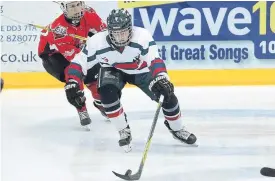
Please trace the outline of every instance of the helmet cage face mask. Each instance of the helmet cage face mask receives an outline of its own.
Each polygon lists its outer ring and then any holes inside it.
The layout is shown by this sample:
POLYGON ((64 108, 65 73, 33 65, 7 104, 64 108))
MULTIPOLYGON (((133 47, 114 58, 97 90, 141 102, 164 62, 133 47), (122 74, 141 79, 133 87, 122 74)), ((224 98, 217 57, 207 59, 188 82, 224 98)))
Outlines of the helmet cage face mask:
POLYGON ((123 9, 113 9, 109 15, 107 19, 107 24, 109 35, 109 37, 113 45, 114 44, 116 46, 121 47, 125 46, 129 44, 133 34, 132 29, 132 18, 129 12, 126 10, 122 8, 123 9))
POLYGON ((80 21, 84 14, 85 7, 85 3, 82 1, 73 1, 71 2, 62 2, 61 4, 61 8, 64 14, 67 18, 72 20, 75 21, 80 21))
POLYGON ((122 47, 128 45, 130 42, 130 40, 132 36, 132 26, 130 26, 128 27, 123 29, 117 30, 109 30, 109 35, 111 42, 115 45, 119 47, 122 47))

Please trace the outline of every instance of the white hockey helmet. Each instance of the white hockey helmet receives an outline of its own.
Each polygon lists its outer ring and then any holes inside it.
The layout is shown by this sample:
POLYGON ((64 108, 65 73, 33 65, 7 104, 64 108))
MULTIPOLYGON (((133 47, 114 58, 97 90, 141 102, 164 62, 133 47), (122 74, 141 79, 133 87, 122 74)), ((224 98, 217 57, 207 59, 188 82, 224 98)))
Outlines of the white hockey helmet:
POLYGON ((84 1, 60 1, 59 3, 61 8, 63 12, 66 17, 66 18, 70 19, 74 21, 80 21, 84 14, 85 9, 85 5, 84 1))

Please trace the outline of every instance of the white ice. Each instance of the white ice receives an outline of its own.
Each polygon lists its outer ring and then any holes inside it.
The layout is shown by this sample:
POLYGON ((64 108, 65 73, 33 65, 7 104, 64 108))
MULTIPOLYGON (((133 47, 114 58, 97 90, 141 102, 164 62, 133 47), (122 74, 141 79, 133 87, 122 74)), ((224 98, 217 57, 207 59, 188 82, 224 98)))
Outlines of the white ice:
MULTIPOLYGON (((128 115, 128 119, 132 130, 133 142, 133 151, 125 154, 118 144, 118 134, 111 123, 107 123, 97 110, 92 106, 92 99, 88 91, 86 92, 90 114, 93 120, 92 131, 86 132, 80 126, 77 114, 73 107, 68 104, 62 89, 29 90, 4 90, 1 94, 2 113, 1 117, 2 165, 2 181, 117 181, 121 180, 113 175, 112 170, 123 173, 128 169, 137 171, 145 144, 151 125, 156 105, 139 90, 134 88, 123 89, 122 103, 128 115)), ((275 86, 263 86, 261 87, 184 87, 176 89, 186 127, 197 135, 199 147, 189 147, 174 140, 163 123, 163 114, 160 115, 141 179, 141 181, 266 181, 275 179, 261 176, 259 172, 261 167, 266 166, 275 167, 275 86)))

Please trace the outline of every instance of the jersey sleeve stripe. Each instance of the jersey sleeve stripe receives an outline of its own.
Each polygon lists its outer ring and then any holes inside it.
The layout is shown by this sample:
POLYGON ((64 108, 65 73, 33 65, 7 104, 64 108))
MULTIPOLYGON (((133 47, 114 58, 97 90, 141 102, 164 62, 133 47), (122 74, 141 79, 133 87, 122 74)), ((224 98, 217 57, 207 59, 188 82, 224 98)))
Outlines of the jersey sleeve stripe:
POLYGON ((94 61, 96 58, 96 54, 93 55, 88 57, 87 60, 89 62, 94 61))
POLYGON ((68 69, 74 69, 79 71, 82 72, 82 68, 80 64, 73 62, 72 62, 69 67, 71 67, 68 69))
POLYGON ((150 43, 149 41, 149 47, 157 44, 156 43, 155 41, 151 41, 150 43))
POLYGON ((82 76, 82 70, 80 65, 76 63, 71 63, 69 66, 68 72, 69 78, 72 76, 74 76, 79 77, 77 78, 81 80, 82 76))
POLYGON ((131 42, 130 41, 129 46, 133 48, 137 48, 141 51, 141 55, 143 56, 147 54, 149 50, 150 45, 151 46, 156 45, 155 41, 151 41, 150 43, 149 41, 149 46, 148 48, 144 49, 143 46, 137 43, 131 42))
POLYGON ((151 61, 151 65, 158 63, 164 64, 163 60, 158 58, 159 59, 155 59, 151 61))
POLYGON ((70 75, 74 75, 80 78, 81 78, 82 74, 79 70, 77 70, 70 68, 68 71, 69 76, 70 75))
POLYGON ((99 50, 96 51, 96 55, 104 54, 105 53, 111 51, 112 51, 114 50, 110 47, 109 47, 99 50))
POLYGON ((82 52, 86 55, 88 55, 87 44, 85 44, 82 50, 82 52))
POLYGON ((154 71, 152 73, 153 78, 154 77, 160 73, 165 72, 166 74, 166 68, 158 68, 154 69, 154 71))
POLYGON ((166 69, 166 67, 163 61, 164 60, 162 60, 158 58, 152 61, 151 62, 150 70, 151 70, 153 77, 162 72, 167 72, 166 69))
POLYGON ((91 56, 89 56, 87 61, 90 62, 95 60, 97 55, 103 54, 110 51, 112 51, 114 50, 110 47, 105 48, 100 50, 97 50, 95 54, 91 56))

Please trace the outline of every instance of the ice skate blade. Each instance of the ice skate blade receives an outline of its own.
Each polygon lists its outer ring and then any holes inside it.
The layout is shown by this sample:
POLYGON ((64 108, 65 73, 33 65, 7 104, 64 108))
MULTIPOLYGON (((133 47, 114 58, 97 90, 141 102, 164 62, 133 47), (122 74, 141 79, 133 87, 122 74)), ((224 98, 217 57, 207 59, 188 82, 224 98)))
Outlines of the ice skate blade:
POLYGON ((191 144, 189 144, 183 141, 181 141, 175 137, 173 136, 174 139, 181 143, 184 143, 185 146, 190 147, 198 147, 198 144, 197 143, 191 144))
POLYGON ((91 124, 90 124, 83 126, 85 132, 86 131, 91 131, 91 124))
POLYGON ((184 146, 189 147, 197 147, 200 146, 196 143, 192 144, 188 144, 183 141, 181 141, 177 139, 174 140, 178 140, 177 141, 184 144, 184 146))
POLYGON ((189 147, 198 147, 198 144, 194 143, 195 144, 188 144, 182 141, 178 141, 181 143, 184 143, 184 146, 189 147))
POLYGON ((196 144, 186 144, 187 146, 192 147, 198 147, 200 145, 196 144))
POLYGON ((110 119, 105 119, 104 122, 107 123, 111 123, 110 119))
POLYGON ((132 151, 132 145, 130 144, 128 145, 122 146, 123 150, 127 153, 131 151, 132 151))

